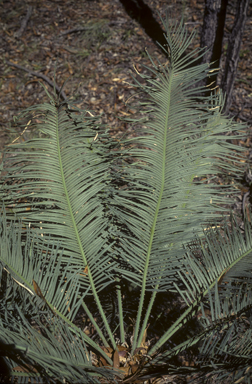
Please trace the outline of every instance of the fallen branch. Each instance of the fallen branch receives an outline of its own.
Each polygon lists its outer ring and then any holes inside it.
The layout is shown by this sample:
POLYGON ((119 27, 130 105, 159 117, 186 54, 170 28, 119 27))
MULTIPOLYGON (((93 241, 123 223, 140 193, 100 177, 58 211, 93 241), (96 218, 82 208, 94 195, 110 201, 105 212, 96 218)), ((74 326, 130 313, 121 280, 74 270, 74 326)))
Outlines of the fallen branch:
POLYGON ((23 33, 27 26, 27 25, 32 13, 32 6, 29 6, 27 12, 26 16, 22 19, 21 23, 21 27, 20 28, 16 34, 16 35, 18 38, 22 36, 23 33))
POLYGON ((47 82, 50 86, 55 87, 56 90, 61 97, 65 100, 67 100, 67 97, 64 91, 60 89, 58 85, 53 83, 48 77, 42 74, 28 69, 20 65, 16 64, 13 63, 6 60, 6 63, 9 65, 17 68, 27 72, 32 75, 36 77, 41 78, 47 82))

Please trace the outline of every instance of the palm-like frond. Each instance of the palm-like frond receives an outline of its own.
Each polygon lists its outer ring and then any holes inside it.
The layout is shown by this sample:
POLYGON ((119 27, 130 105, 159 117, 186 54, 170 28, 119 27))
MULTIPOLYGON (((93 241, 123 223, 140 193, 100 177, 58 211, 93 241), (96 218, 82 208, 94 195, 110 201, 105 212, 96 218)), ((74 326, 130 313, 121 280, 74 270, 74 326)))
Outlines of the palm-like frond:
MULTIPOLYGON (((3 288, 1 300, 2 312, 3 316, 15 310, 15 305, 19 305, 23 315, 35 319, 39 311, 48 313, 55 318, 61 319, 72 332, 80 337, 94 350, 101 355, 111 363, 111 361, 99 346, 73 323, 77 313, 85 298, 85 292, 80 292, 79 273, 74 272, 70 263, 62 265, 59 248, 52 243, 49 250, 47 243, 41 240, 37 240, 32 237, 31 231, 28 226, 26 229, 27 234, 25 247, 22 246, 21 232, 15 223, 11 223, 7 224, 4 216, 0 223, 1 245, 0 243, 1 277, 3 272, 7 273, 8 281, 3 288), (33 248, 38 241, 40 245, 41 254, 33 248)), ((6 342, 11 343, 10 339, 7 338, 6 342)), ((106 344, 106 339, 101 335, 106 344)))
MULTIPOLYGON (((231 232, 226 224, 223 233, 217 230, 202 232, 202 226, 216 222, 216 228, 231 203, 227 195, 238 193, 230 178, 243 174, 240 162, 242 148, 231 144, 230 139, 239 137, 241 127, 221 115, 223 99, 221 93, 214 93, 209 97, 198 96, 205 91, 196 84, 208 74, 208 65, 192 66, 201 50, 187 54, 187 47, 195 35, 188 37, 182 23, 173 27, 166 26, 168 64, 163 65, 150 57, 153 65, 150 75, 141 75, 148 85, 136 84, 146 95, 147 101, 142 105, 147 117, 135 122, 143 124, 137 137, 114 141, 88 111, 82 112, 66 103, 58 103, 52 97, 50 103, 29 108, 20 116, 38 127, 40 137, 21 144, 12 143, 6 151, 7 174, 1 183, 0 196, 6 211, 1 234, 2 238, 0 259, 2 268, 9 274, 9 285, 3 303, 18 290, 24 303, 22 309, 18 309, 25 321, 29 306, 34 303, 49 316, 68 324, 69 329, 58 327, 69 337, 65 345, 71 346, 75 336, 87 348, 91 348, 112 366, 117 364, 102 348, 112 346, 115 356, 118 351, 115 339, 118 330, 111 328, 113 313, 106 300, 101 301, 105 291, 115 289, 118 301, 115 307, 118 312, 121 343, 125 341, 122 282, 127 281, 140 289, 139 305, 134 330, 131 354, 142 344, 157 293, 172 290, 180 294, 188 308, 147 352, 152 358, 151 364, 143 364, 143 371, 165 363, 178 353, 205 340, 200 355, 202 364, 207 368, 215 347, 225 351, 227 344, 228 325, 234 313, 238 316, 250 307, 251 289, 250 272, 244 273, 244 263, 250 266, 251 234, 249 223, 245 224, 245 240, 233 221, 231 232), (201 308, 203 331, 159 356, 158 352, 201 308), (102 347, 75 326, 74 319, 81 306, 97 331, 102 347), (198 258, 185 245, 198 235, 198 258), (220 173, 228 179, 225 185, 217 185, 214 178, 220 173), (92 313, 87 303, 92 297, 100 315, 92 313), (205 304, 211 308, 211 322, 204 314, 205 304), (148 307, 144 308, 146 291, 151 293, 148 307), (217 321, 225 335, 218 338, 217 321), (9 220, 21 219, 20 227, 9 220), (212 346, 213 337, 219 341, 212 346)), ((49 348, 51 337, 45 328, 46 342, 33 334, 29 338, 35 340, 30 357, 46 370, 49 354, 60 356, 59 366, 55 359, 53 377, 67 358, 73 381, 80 365, 88 375, 91 370, 90 360, 85 353, 74 362, 70 351, 68 355, 49 348), (37 355, 37 338, 44 348, 41 361, 37 355)), ((11 337, 3 336, 4 343, 11 344, 11 337)), ((23 346, 25 339, 20 336, 18 345, 23 346)), ((8 323, 3 321, 0 336, 8 323)), ((17 331, 23 335, 21 328, 17 331)))
POLYGON ((225 223, 224 231, 220 231, 217 227, 211 228, 204 232, 204 238, 195 240, 193 245, 198 244, 192 251, 190 246, 184 256, 184 267, 179 270, 180 282, 180 287, 174 283, 176 289, 188 307, 184 312, 150 350, 149 354, 153 357, 150 362, 145 365, 138 378, 145 379, 164 375, 166 371, 170 374, 194 374, 195 380, 203 375, 205 380, 214 376, 216 382, 221 382, 224 378, 236 380, 243 379, 245 383, 249 383, 251 376, 249 372, 252 357, 251 352, 251 321, 252 303, 251 272, 251 260, 248 256, 252 252, 251 233, 251 224, 249 220, 245 221, 243 237, 233 217, 230 224, 225 223), (158 353, 159 348, 180 331, 193 316, 199 323, 198 331, 192 337, 182 341, 171 349, 158 353), (194 357, 193 366, 184 367, 178 366, 167 370, 173 363, 174 356, 181 354, 197 346, 198 352, 194 357), (246 260, 246 268, 243 266, 246 260))
POLYGON ((237 156, 233 153, 230 161, 231 149, 235 147, 227 142, 224 133, 230 133, 237 130, 232 123, 221 115, 222 97, 220 93, 208 98, 201 98, 201 102, 197 104, 195 100, 197 93, 204 91, 196 85, 208 73, 208 65, 202 65, 188 69, 188 62, 192 62, 195 52, 185 55, 185 51, 193 35, 189 39, 181 23, 167 33, 169 63, 166 67, 153 63, 152 76, 143 75, 148 84, 146 87, 139 85, 147 94, 148 119, 140 132, 145 135, 128 142, 131 144, 138 143, 137 147, 131 149, 130 154, 139 161, 128 166, 122 162, 122 170, 125 184, 129 183, 130 187, 116 192, 112 208, 121 225, 127 228, 126 235, 120 234, 120 255, 124 265, 121 270, 122 276, 141 287, 141 294, 135 336, 138 332, 146 289, 154 292, 138 340, 135 338, 134 348, 140 341, 146 328, 151 308, 157 291, 171 289, 177 271, 180 267, 184 244, 192 239, 193 233, 201 233, 203 223, 220 218, 221 212, 220 203, 231 204, 226 197, 227 192, 237 194, 236 190, 230 185, 222 188, 212 183, 206 183, 210 175, 216 175, 221 171, 230 175, 239 174, 239 150, 237 156))
MULTIPOLYGON (((49 245, 50 241, 59 242, 62 249, 62 262, 67 264, 71 263, 71 270, 78 274, 78 283, 85 292, 90 291, 95 299, 114 347, 116 346, 98 297, 98 292, 115 280, 111 274, 114 264, 109 251, 113 243, 108 243, 108 221, 106 217, 104 200, 106 195, 106 188, 109 181, 109 173, 111 144, 108 142, 106 133, 99 131, 94 118, 89 116, 87 112, 79 115, 70 111, 67 104, 56 105, 56 101, 51 103, 29 108, 23 115, 35 113, 41 123, 38 127, 43 137, 39 139, 34 139, 22 144, 14 144, 9 147, 8 154, 16 153, 14 157, 9 158, 9 176, 14 182, 10 185, 6 184, 2 185, 2 200, 6 207, 12 207, 12 211, 27 225, 31 226, 49 245), (18 186, 14 181, 18 180, 18 186)), ((37 248, 40 242, 35 242, 37 248)), ((7 209, 7 216, 11 214, 7 209)))
POLYGON ((176 355, 200 343, 202 344, 195 362, 195 370, 221 375, 229 375, 233 372, 236 377, 245 372, 251 362, 250 336, 252 301, 251 274, 251 255, 252 250, 251 235, 251 224, 247 219, 245 225, 244 236, 242 236, 234 218, 231 222, 232 232, 226 222, 223 233, 217 228, 209 228, 205 234, 204 241, 199 239, 194 243, 199 245, 192 252, 189 248, 184 257, 184 265, 179 272, 181 289, 175 282, 174 285, 189 308, 184 312, 148 353, 153 354, 168 340, 193 316, 198 314, 203 329, 194 336, 173 348, 155 357, 149 366, 161 367, 176 355), (246 261, 246 268, 243 267, 246 261))
POLYGON ((179 272, 180 280, 187 290, 183 292, 178 288, 189 307, 197 298, 200 291, 204 297, 208 295, 208 291, 218 288, 219 294, 221 298, 228 299, 235 296, 240 292, 238 296, 240 298, 241 292, 248 292, 252 287, 252 276, 251 272, 252 268, 252 249, 251 224, 246 218, 244 228, 244 234, 242 234, 234 217, 231 221, 231 232, 227 222, 225 222, 222 232, 216 226, 214 229, 210 228, 205 231, 204 243, 198 239, 198 246, 199 254, 198 258, 193 256, 193 252, 189 249, 187 255, 184 256, 184 267, 179 272))
MULTIPOLYGON (((14 301, 12 311, 9 304, 6 308, 1 305, 1 314, 5 313, 5 317, 0 319, 0 327, 1 351, 6 357, 6 361, 11 371, 11 375, 17 378, 20 383, 29 383, 32 378, 42 383, 47 382, 54 382, 55 376, 62 382, 81 383, 79 382, 94 383, 99 383, 98 377, 104 376, 108 381, 113 381, 113 375, 109 370, 102 368, 97 368, 93 366, 91 356, 86 347, 84 335, 80 330, 76 329, 74 334, 72 329, 60 319, 56 317, 52 318, 48 313, 44 312, 33 302, 32 310, 37 309, 37 314, 32 316, 32 321, 27 320, 24 314, 23 308, 21 308, 14 301)), ((9 287, 18 284, 12 279, 9 283, 9 287)), ((16 293, 20 290, 20 286, 16 287, 12 287, 16 293)), ((17 300, 17 295, 12 294, 12 301, 17 300)))
POLYGON ((228 161, 232 146, 226 139, 224 134, 238 129, 221 115, 222 97, 218 95, 203 99, 204 103, 195 104, 195 96, 203 89, 193 88, 201 78, 206 76, 208 65, 198 66, 189 70, 186 63, 193 57, 192 53, 182 58, 189 41, 181 24, 177 29, 169 31, 167 41, 170 48, 170 64, 160 70, 155 63, 152 72, 156 77, 143 75, 144 79, 149 83, 149 87, 142 87, 148 95, 150 113, 142 131, 145 135, 129 142, 139 144, 138 148, 132 148, 130 154, 141 161, 126 166, 123 162, 122 167, 125 184, 129 183, 130 188, 120 189, 116 194, 114 204, 117 208, 117 214, 122 223, 134 237, 120 239, 123 251, 121 256, 135 268, 136 274, 124 273, 126 277, 140 285, 144 279, 147 289, 153 290, 157 283, 160 290, 169 288, 174 277, 174 271, 180 262, 183 244, 191 240, 193 232, 199 234, 203 224, 221 216, 220 203, 231 203, 226 197, 227 192, 238 192, 228 184, 223 190, 215 185, 206 183, 209 174, 216 175, 224 168, 230 174, 239 174, 241 170, 238 163, 240 157, 233 154, 232 164, 228 161))
MULTIPOLYGON (((14 212, 21 218, 23 222, 37 228, 37 232, 47 241, 49 236, 55 241, 59 241, 64 250, 64 258, 67 262, 71 257, 71 263, 78 268, 88 266, 88 275, 92 273, 93 278, 99 289, 104 288, 109 282, 109 276, 110 266, 105 255, 107 248, 105 240, 107 233, 107 229, 104 223, 104 207, 102 203, 102 196, 109 178, 108 146, 103 144, 103 134, 98 131, 93 118, 85 115, 77 116, 70 112, 68 106, 64 104, 58 105, 46 104, 30 108, 26 113, 36 112, 43 122, 37 126, 46 137, 31 140, 27 143, 10 145, 8 153, 16 153, 13 159, 9 159, 11 175, 13 185, 3 185, 2 190, 2 200, 7 207, 10 201, 14 212), (21 199, 21 203, 16 206, 17 199, 21 199), (18 148, 21 152, 16 154, 18 148), (14 181, 18 180, 18 186, 14 181)), ((83 274, 80 280, 83 287, 87 288, 90 280, 83 274)))
POLYGON ((250 376, 248 367, 251 365, 252 358, 251 351, 251 320, 252 298, 252 293, 251 289, 244 292, 241 286, 238 293, 234 295, 230 298, 220 299, 218 289, 216 289, 211 295, 209 291, 209 301, 206 306, 210 309, 210 318, 206 315, 203 304, 201 310, 202 315, 201 322, 205 328, 201 341, 201 345, 196 362, 202 371, 211 373, 211 376, 216 376, 216 380, 225 379, 223 378, 233 376, 233 382, 237 381, 242 377, 245 383, 250 383, 250 376))

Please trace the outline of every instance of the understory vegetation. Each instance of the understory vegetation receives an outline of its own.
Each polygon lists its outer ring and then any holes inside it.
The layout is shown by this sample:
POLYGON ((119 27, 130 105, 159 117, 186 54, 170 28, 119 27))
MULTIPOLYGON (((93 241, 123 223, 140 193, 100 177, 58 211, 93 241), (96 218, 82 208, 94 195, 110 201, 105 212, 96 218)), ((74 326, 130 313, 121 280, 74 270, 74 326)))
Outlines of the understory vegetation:
POLYGON ((14 140, 4 151, 0 192, 2 210, 0 222, 0 356, 3 367, 2 380, 22 383, 126 383, 165 382, 216 382, 250 383, 251 374, 252 244, 251 222, 249 214, 245 209, 242 225, 240 218, 231 212, 245 171, 243 147, 234 144, 234 140, 246 137, 246 127, 222 115, 224 96, 213 88, 210 96, 205 96, 202 80, 213 73, 207 64, 195 65, 204 52, 198 48, 191 52, 188 48, 195 35, 188 35, 182 23, 171 25, 164 23, 167 43, 163 48, 167 57, 163 64, 150 56, 149 76, 138 73, 148 84, 135 80, 136 92, 142 92, 142 103, 139 107, 139 120, 128 121, 135 129, 119 139, 110 135, 109 127, 104 127, 91 111, 81 111, 68 100, 61 102, 59 97, 48 95, 48 103, 32 106, 21 113, 17 120, 24 130, 29 126, 36 133, 35 137, 21 143, 14 140))

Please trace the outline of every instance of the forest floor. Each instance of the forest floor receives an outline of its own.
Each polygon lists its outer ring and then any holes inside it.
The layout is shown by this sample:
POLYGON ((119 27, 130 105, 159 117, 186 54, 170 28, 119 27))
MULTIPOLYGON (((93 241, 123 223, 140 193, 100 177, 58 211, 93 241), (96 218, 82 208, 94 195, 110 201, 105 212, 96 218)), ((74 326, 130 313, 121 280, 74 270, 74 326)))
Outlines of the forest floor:
MULTIPOLYGON (((115 137, 131 127, 119 118, 128 117, 133 119, 137 111, 133 108, 128 108, 125 102, 135 94, 132 84, 132 74, 139 81, 143 81, 137 73, 144 73, 144 65, 151 65, 145 50, 146 47, 151 56, 163 63, 166 59, 162 51, 139 23, 130 17, 119 0, 85 0, 81 1, 71 0, 27 0, 22 2, 15 0, 1 1, 0 23, 0 52, 1 56, 0 67, 0 151, 14 140, 27 140, 35 133, 27 130, 22 134, 23 128, 13 123, 13 118, 26 108, 35 104, 46 102, 48 98, 40 82, 53 94, 53 88, 39 77, 10 65, 14 63, 31 71, 47 76, 53 82, 55 69, 55 82, 60 88, 67 79, 63 92, 80 108, 91 111, 95 115, 102 115, 102 122, 108 125, 115 137), (28 6, 32 6, 32 12, 26 27, 22 33, 20 31, 21 23, 27 12, 28 6)), ((248 123, 247 133, 239 144, 246 147, 248 160, 252 153, 251 133, 252 121, 251 111, 252 103, 252 4, 250 4, 241 49, 230 114, 239 122, 248 123)), ((182 13, 189 32, 196 28, 197 33, 191 49, 198 47, 204 11, 204 0, 143 0, 152 11, 155 18, 161 24, 159 14, 165 19, 167 11, 170 19, 180 21, 182 13)), ((227 13, 224 41, 224 54, 227 47, 228 38, 235 18, 235 1, 230 1, 227 13)), ((220 77, 223 71, 225 60, 225 53, 221 61, 220 77)), ((163 382, 167 383, 180 382, 167 377, 163 382)), ((247 189, 241 192, 241 196, 247 189)))
MULTIPOLYGON (((82 1, 66 0, 42 0, 38 2, 31 0, 20 2, 16 0, 2 1, 0 17, 0 52, 1 56, 0 65, 0 164, 2 148, 15 140, 24 141, 36 134, 28 128, 22 135, 24 127, 15 124, 12 119, 26 108, 35 104, 46 102, 48 98, 40 82, 53 94, 53 88, 39 76, 44 76, 54 82, 54 70, 56 83, 60 88, 67 81, 64 87, 64 92, 77 107, 90 111, 95 115, 102 115, 101 120, 110 127, 110 131, 113 136, 119 136, 126 130, 134 135, 133 129, 122 118, 135 118, 137 111, 131 106, 126 105, 128 100, 132 103, 141 97, 131 84, 133 75, 139 82, 145 82, 137 73, 146 74, 145 65, 151 65, 145 49, 155 60, 165 64, 166 57, 154 38, 150 37, 138 21, 128 14, 120 0, 86 0, 82 1), (22 31, 22 23, 26 16, 28 7, 32 7, 30 18, 22 31), (15 64, 31 72, 29 73, 10 64, 15 64)), ((236 121, 247 124, 246 132, 239 145, 245 146, 248 161, 252 155, 251 142, 252 112, 252 58, 250 54, 252 47, 252 4, 250 4, 241 48, 237 75, 233 92, 233 102, 229 112, 236 121)), ((172 0, 168 2, 161 0, 144 0, 158 25, 152 28, 163 28, 160 16, 165 19, 167 14, 171 21, 180 21, 182 14, 189 33, 194 29, 197 33, 190 49, 199 47, 200 35, 204 12, 204 0, 172 0)), ((225 63, 225 54, 229 37, 234 21, 236 11, 235 7, 236 1, 229 1, 227 13, 220 72, 218 80, 220 82, 225 63)), ((240 204, 243 196, 249 190, 246 184, 240 195, 240 204)), ((151 15, 147 15, 148 22, 151 15)))
MULTIPOLYGON (((2 1, 0 17, 0 52, 1 56, 0 65, 0 164, 2 148, 15 140, 24 141, 37 134, 28 129, 22 134, 24 127, 15 124, 12 119, 26 108, 35 104, 46 102, 48 98, 40 82, 53 94, 53 88, 39 76, 44 76, 54 82, 54 70, 56 83, 60 88, 67 81, 64 87, 64 92, 77 107, 90 111, 95 115, 102 115, 101 120, 110 127, 111 134, 116 137, 126 131, 134 131, 122 118, 128 117, 134 119, 137 112, 133 107, 129 108, 126 101, 137 101, 141 96, 131 84, 133 75, 139 82, 145 82, 137 73, 146 74, 145 65, 151 65, 145 49, 155 60, 165 64, 166 57, 154 38, 150 37, 139 21, 129 15, 122 4, 123 0, 86 0, 82 1, 66 0, 42 0, 38 2, 31 0, 20 2, 16 0, 2 1), (29 7, 33 7, 26 26, 21 29, 29 7), (18 65, 30 72, 19 69, 10 64, 18 65)), ((248 160, 252 156, 251 145, 251 136, 252 118, 251 114, 252 100, 252 58, 250 54, 252 47, 252 4, 250 3, 241 49, 237 75, 233 92, 233 100, 230 113, 236 121, 247 124, 246 134, 239 144, 246 147, 246 153, 248 160)), ((158 25, 152 28, 163 28, 160 16, 165 19, 167 14, 171 21, 180 21, 182 14, 189 33, 194 29, 197 33, 190 49, 199 47, 200 35, 204 12, 204 0, 172 0, 168 2, 161 0, 145 0, 144 2, 158 25)), ((225 54, 230 33, 235 19, 236 1, 232 0, 228 4, 223 49, 218 82, 220 82, 225 63, 225 54)), ((246 184, 240 198, 249 190, 246 184)), ((146 13, 148 21, 151 17, 146 13)))
MULTIPOLYGON (((63 91, 79 108, 91 110, 95 115, 103 113, 103 122, 108 124, 115 136, 129 127, 119 118, 130 115, 134 119, 135 109, 129 110, 124 103, 135 93, 132 85, 132 74, 142 81, 136 72, 144 73, 143 65, 151 65, 145 50, 146 47, 151 56, 164 62, 165 56, 160 48, 146 33, 139 23, 128 15, 119 0, 95 1, 52 0, 26 1, 8 0, 1 3, 0 26, 1 35, 0 46, 1 59, 0 64, 0 150, 21 134, 23 128, 13 125, 13 118, 26 107, 47 101, 47 96, 40 82, 44 84, 50 93, 53 94, 53 88, 40 78, 10 65, 12 63, 46 76, 53 81, 56 67, 56 84, 60 87, 68 79, 63 91), (20 34, 21 21, 26 17, 28 6, 33 6, 28 23, 22 34, 20 34), (66 32, 75 29, 70 33, 66 32)), ((246 121, 251 128, 252 122, 251 112, 252 100, 252 58, 250 53, 252 46, 252 5, 250 5, 241 49, 232 105, 230 112, 237 121, 246 121)), ((159 13, 164 19, 167 11, 170 19, 179 21, 183 13, 186 26, 190 32, 195 28, 197 32, 191 50, 199 45, 199 40, 204 11, 204 0, 172 0, 168 2, 161 0, 144 0, 161 26, 159 13)), ((227 47, 227 42, 235 17, 235 1, 231 1, 227 13, 224 42, 224 53, 227 47)), ((28 129, 20 139, 25 140, 30 136, 28 129)), ((220 76, 224 65, 225 55, 222 57, 220 76)), ((250 148, 250 140, 245 144, 250 148)))

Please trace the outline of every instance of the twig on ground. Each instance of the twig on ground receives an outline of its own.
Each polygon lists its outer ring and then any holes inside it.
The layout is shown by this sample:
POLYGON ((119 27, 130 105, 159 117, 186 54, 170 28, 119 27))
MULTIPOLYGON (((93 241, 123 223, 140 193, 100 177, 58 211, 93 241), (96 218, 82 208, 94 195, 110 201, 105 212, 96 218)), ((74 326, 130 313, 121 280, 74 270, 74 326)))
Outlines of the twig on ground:
POLYGON ((60 35, 60 36, 63 35, 74 33, 76 32, 89 30, 93 28, 94 27, 78 27, 65 31, 61 32, 60 35))
POLYGON ((28 8, 26 16, 22 19, 20 28, 16 34, 16 35, 18 38, 22 36, 23 33, 27 26, 27 25, 32 13, 32 6, 28 6, 28 8))
POLYGON ((49 85, 53 87, 55 86, 55 88, 59 95, 65 100, 67 100, 67 97, 64 91, 60 89, 60 87, 56 84, 55 84, 46 76, 42 74, 28 69, 20 65, 16 64, 13 63, 6 60, 6 63, 9 65, 17 68, 27 72, 32 75, 36 77, 41 78, 46 81, 49 85))

